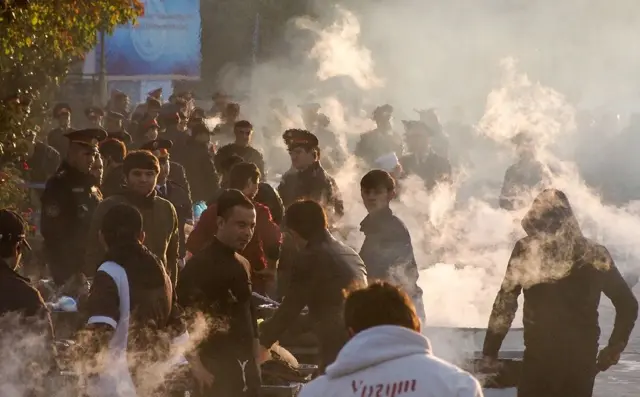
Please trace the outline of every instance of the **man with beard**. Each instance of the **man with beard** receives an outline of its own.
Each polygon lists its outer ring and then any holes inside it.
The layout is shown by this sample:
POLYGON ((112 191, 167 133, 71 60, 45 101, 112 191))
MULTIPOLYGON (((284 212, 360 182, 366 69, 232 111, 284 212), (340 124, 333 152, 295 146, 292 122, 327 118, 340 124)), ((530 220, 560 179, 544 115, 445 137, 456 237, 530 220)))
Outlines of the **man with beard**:
POLYGON ((57 103, 54 107, 52 114, 58 125, 58 127, 50 131, 47 135, 47 144, 55 149, 60 154, 62 158, 65 158, 69 144, 68 140, 64 136, 74 129, 71 128, 71 109, 69 105, 65 103, 57 103))
POLYGON ((103 182, 101 186, 101 191, 104 198, 111 196, 120 192, 125 182, 122 166, 124 159, 127 154, 127 149, 123 142, 111 138, 101 142, 99 149, 100 154, 103 160, 104 176, 103 182))
POLYGON ((406 141, 409 152, 404 156, 400 158, 400 164, 405 175, 415 174, 423 180, 426 190, 430 191, 435 188, 438 183, 445 182, 450 183, 452 178, 452 170, 451 165, 447 159, 437 154, 431 144, 430 140, 433 135, 428 126, 421 122, 404 121, 406 132, 406 141))
POLYGON ((418 284, 419 272, 412 245, 410 233, 404 222, 394 215, 389 205, 396 195, 396 187, 394 179, 388 172, 381 170, 371 170, 360 180, 361 197, 368 214, 360 224, 361 230, 366 236, 359 253, 367 268, 367 274, 369 281, 378 280, 385 280, 402 287, 412 300, 419 317, 424 324, 425 316, 422 290, 418 284))
POLYGON ((218 329, 212 329, 188 359, 195 377, 200 387, 196 390, 197 396, 253 397, 260 395, 260 380, 258 366, 263 357, 258 357, 258 343, 257 320, 251 298, 250 263, 237 252, 243 251, 252 238, 256 224, 256 213, 253 203, 238 190, 228 190, 220 196, 217 206, 217 230, 213 242, 204 249, 194 254, 181 273, 177 289, 178 300, 185 309, 204 314, 218 329))
POLYGON ((605 371, 617 363, 628 342, 638 314, 638 302, 618 270, 606 248, 584 237, 565 194, 555 189, 547 189, 538 195, 521 223, 527 235, 516 243, 509 261, 504 279, 493 306, 483 348, 487 367, 493 367, 503 341, 517 312, 519 294, 524 293, 523 323, 525 348, 522 373, 518 387, 518 397, 592 397, 595 376, 600 371, 605 371), (598 308, 602 292, 610 299, 616 311, 614 326, 607 345, 598 353, 600 330, 598 323, 598 308))
POLYGON ((377 160, 393 152, 398 157, 403 156, 404 147, 401 137, 393 131, 391 120, 392 120, 393 106, 386 104, 375 109, 373 113, 373 118, 377 126, 374 130, 362 134, 355 148, 355 155, 364 161, 367 166, 375 168, 377 160))
POLYGON ((175 208, 178 219, 178 227, 180 235, 179 256, 180 260, 179 264, 182 264, 187 252, 186 244, 185 229, 188 224, 193 226, 193 206, 190 194, 187 188, 181 185, 176 181, 172 179, 174 172, 174 163, 170 161, 170 155, 168 150, 172 147, 172 142, 168 140, 157 140, 146 143, 140 150, 147 150, 157 157, 160 167, 160 172, 158 176, 156 191, 159 196, 171 202, 175 208))
POLYGON ((333 237, 328 230, 327 218, 321 206, 316 202, 309 200, 295 202, 286 210, 285 225, 290 232, 294 243, 300 249, 297 254, 290 283, 284 295, 284 299, 273 316, 261 325, 260 341, 263 351, 269 349, 298 317, 305 306, 309 308, 309 316, 313 325, 313 331, 320 343, 320 366, 322 370, 334 361, 339 351, 348 339, 342 316, 342 310, 344 302, 344 291, 352 287, 367 284, 367 273, 364 263, 355 251, 333 237))
POLYGON ((319 202, 325 209, 331 221, 344 216, 344 205, 334 179, 326 173, 320 164, 320 152, 318 146, 319 142, 315 135, 305 130, 293 129, 286 131, 283 137, 288 148, 294 172, 286 174, 277 189, 286 208, 299 199, 306 198, 319 202))
POLYGON ((242 120, 235 123, 234 128, 235 141, 234 142, 220 148, 217 152, 214 159, 217 171, 220 172, 222 162, 233 154, 240 156, 245 162, 252 163, 257 165, 262 175, 265 175, 265 168, 263 155, 258 150, 251 146, 251 142, 253 133, 253 126, 248 120, 242 120))
POLYGON ((517 158, 517 162, 508 168, 505 174, 504 180, 499 200, 500 208, 508 210, 517 210, 524 207, 524 205, 522 197, 535 188, 539 188, 545 183, 548 178, 547 172, 543 164, 535 158, 536 152, 535 143, 530 133, 524 132, 519 132, 512 140, 516 150, 517 158))
POLYGON ((158 196, 156 189, 158 176, 160 168, 157 158, 149 151, 131 151, 125 158, 123 164, 123 170, 126 184, 120 193, 109 197, 100 203, 93 217, 87 240, 85 263, 87 271, 93 274, 100 264, 104 254, 104 249, 99 240, 99 232, 103 219, 110 208, 118 204, 125 203, 132 205, 138 209, 142 215, 144 223, 145 241, 145 246, 161 260, 175 285, 177 278, 177 273, 179 242, 178 220, 175 208, 169 201, 158 196))
POLYGON ((41 224, 41 232, 44 239, 44 245, 45 255, 49 269, 55 283, 60 286, 68 283, 73 280, 82 280, 81 274, 83 269, 82 261, 92 217, 100 201, 99 189, 94 185, 94 180, 90 173, 90 169, 98 156, 98 143, 106 138, 106 131, 98 129, 89 129, 71 132, 64 136, 70 141, 66 158, 62 163, 55 175, 48 180, 41 198, 42 207, 41 224))
MULTIPOLYGON (((13 211, 6 209, 0 209, 0 328, 5 339, 3 345, 12 342, 14 346, 6 346, 5 349, 20 349, 19 354, 26 359, 11 362, 11 379, 7 379, 8 383, 16 381, 30 389, 25 395, 32 396, 49 395, 42 389, 42 382, 51 375, 50 371, 55 369, 55 349, 53 344, 54 336, 50 315, 40 294, 31 284, 29 280, 18 274, 17 270, 24 252, 31 249, 26 239, 28 225, 20 215, 13 211), (17 332, 18 340, 9 341, 13 332, 17 332), (37 335, 41 340, 33 339, 37 335)), ((4 393, 12 387, 4 386, 4 393)), ((22 386, 17 383, 14 387, 22 386)))
MULTIPOLYGON (((251 264, 252 283, 254 291, 264 295, 273 296, 276 264, 279 257, 281 240, 280 228, 274 223, 269 210, 265 205, 256 202, 254 198, 258 190, 261 174, 256 165, 252 163, 240 163, 232 167, 229 177, 228 188, 240 190, 243 194, 253 202, 256 212, 256 227, 252 238, 242 254, 251 264)), ((212 240, 217 228, 217 205, 213 202, 202 214, 198 223, 189 237, 187 247, 191 253, 195 253, 205 248, 212 240)))
POLYGON ((208 202, 215 196, 219 188, 219 180, 209 147, 210 137, 211 133, 203 123, 194 126, 191 135, 188 139, 187 148, 189 155, 182 162, 185 169, 191 191, 193 203, 201 201, 208 202))
POLYGON ((89 361, 87 367, 95 376, 90 377, 87 385, 90 396, 109 396, 152 395, 162 384, 162 379, 154 383, 153 364, 170 360, 171 342, 179 330, 172 327, 181 324, 176 320, 177 308, 171 282, 160 260, 144 246, 145 235, 142 216, 136 208, 126 204, 118 204, 108 210, 100 228, 100 239, 107 252, 95 275, 86 305, 87 325, 80 335, 79 342, 85 350, 84 354, 89 361))

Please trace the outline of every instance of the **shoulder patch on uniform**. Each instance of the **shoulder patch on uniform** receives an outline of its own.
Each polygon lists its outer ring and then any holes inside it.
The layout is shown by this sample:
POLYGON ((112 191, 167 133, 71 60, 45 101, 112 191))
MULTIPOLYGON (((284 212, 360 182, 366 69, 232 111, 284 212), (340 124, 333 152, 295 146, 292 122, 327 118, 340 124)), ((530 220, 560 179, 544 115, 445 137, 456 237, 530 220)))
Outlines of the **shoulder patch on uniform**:
POLYGON ((59 216, 61 211, 59 206, 55 204, 49 204, 44 207, 44 211, 47 216, 50 217, 55 217, 59 216))

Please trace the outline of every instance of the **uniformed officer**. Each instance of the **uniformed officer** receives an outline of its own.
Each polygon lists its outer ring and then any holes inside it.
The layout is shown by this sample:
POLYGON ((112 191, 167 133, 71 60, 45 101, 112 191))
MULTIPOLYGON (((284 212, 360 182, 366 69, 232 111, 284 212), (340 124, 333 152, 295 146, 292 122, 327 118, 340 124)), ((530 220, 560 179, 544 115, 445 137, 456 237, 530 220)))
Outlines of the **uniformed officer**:
POLYGON ((91 106, 86 108, 84 112, 86 117, 88 121, 88 125, 87 128, 102 128, 103 119, 105 115, 105 113, 103 109, 99 107, 95 106, 91 106))
POLYGON ((126 130, 124 123, 126 116, 122 114, 113 111, 109 111, 106 118, 105 125, 105 129, 108 133, 108 137, 120 140, 128 146, 133 142, 132 137, 126 130))
POLYGON ((344 206, 335 180, 320 166, 320 152, 318 147, 319 143, 317 137, 308 131, 297 129, 286 130, 283 136, 291 158, 292 167, 295 171, 285 175, 278 187, 278 191, 286 208, 294 202, 304 198, 319 202, 325 209, 330 219, 334 220, 344 215, 344 206))
POLYGON ((373 113, 373 118, 377 126, 374 130, 369 131, 361 135, 360 139, 356 146, 354 154, 365 162, 369 166, 377 169, 376 162, 380 158, 394 152, 397 157, 403 156, 404 147, 401 136, 394 131, 392 125, 393 106, 386 104, 376 108, 373 113))
POLYGON ((44 239, 45 256, 52 276, 56 285, 63 285, 75 279, 82 279, 82 270, 86 241, 93 213, 100 201, 98 188, 94 184, 94 179, 89 172, 98 154, 98 143, 106 138, 106 131, 99 129, 86 129, 72 132, 65 135, 69 142, 69 148, 66 158, 62 163, 55 175, 48 180, 41 199, 42 205, 41 232, 44 239))
POLYGON ((56 120, 58 127, 50 131, 47 136, 47 144, 57 150, 60 155, 65 159, 68 146, 68 141, 64 135, 73 130, 71 127, 71 107, 66 103, 59 103, 54 106, 52 113, 52 117, 56 120))
MULTIPOLYGON (((193 226, 193 205, 190 194, 187 188, 181 185, 171 178, 174 164, 179 165, 170 161, 170 155, 168 150, 172 147, 172 141, 160 139, 149 142, 140 149, 145 150, 150 150, 158 159, 160 170, 158 176, 156 189, 159 196, 169 201, 174 205, 178 219, 178 226, 180 235, 179 248, 179 257, 182 262, 186 255, 186 245, 185 228, 188 225, 193 226)), ((182 171, 184 176, 184 168, 182 171)))
POLYGON ((30 283, 29 279, 20 276, 16 271, 19 266, 24 250, 31 250, 26 238, 27 224, 20 215, 10 210, 2 209, 0 214, 0 329, 9 333, 31 339, 36 335, 44 337, 45 351, 39 343, 25 343, 18 340, 14 342, 23 349, 19 352, 26 357, 38 357, 38 360, 12 360, 10 365, 14 377, 30 387, 37 389, 43 385, 39 383, 44 380, 42 375, 55 368, 55 350, 53 344, 53 329, 50 315, 40 294, 30 283))

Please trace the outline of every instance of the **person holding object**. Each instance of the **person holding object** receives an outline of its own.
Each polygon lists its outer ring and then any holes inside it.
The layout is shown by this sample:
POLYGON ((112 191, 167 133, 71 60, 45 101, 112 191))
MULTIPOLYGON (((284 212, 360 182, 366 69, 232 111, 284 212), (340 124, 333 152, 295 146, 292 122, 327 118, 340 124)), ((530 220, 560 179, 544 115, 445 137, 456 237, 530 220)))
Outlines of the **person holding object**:
POLYGON ((536 197, 529 211, 521 222, 527 235, 516 243, 510 258, 502 285, 494 303, 483 347, 485 367, 495 367, 501 345, 512 324, 518 305, 518 296, 524 291, 523 323, 525 348, 522 373, 518 387, 518 397, 592 397, 595 375, 616 364, 627 344, 638 314, 638 302, 618 270, 606 248, 584 237, 565 193, 555 189, 546 189, 536 197), (598 323, 598 308, 602 292, 611 300, 616 310, 615 324, 607 345, 598 353, 600 330, 598 323))
POLYGON ((266 354, 259 354, 257 321, 255 309, 252 303, 251 266, 247 260, 239 254, 251 240, 256 226, 256 212, 253 203, 238 190, 227 190, 217 200, 217 228, 213 242, 192 256, 181 273, 177 288, 178 300, 188 314, 195 316, 204 315, 209 325, 208 333, 197 346, 197 350, 187 357, 199 387, 197 396, 253 397, 259 396, 261 385, 258 366, 266 354))
POLYGON ((308 307, 314 333, 320 343, 320 369, 322 370, 334 361, 336 356, 348 338, 344 326, 342 315, 344 299, 344 290, 367 283, 367 275, 364 263, 355 251, 333 237, 329 232, 327 218, 320 204, 309 199, 293 203, 286 211, 285 224, 292 236, 292 242, 299 250, 294 257, 291 278, 284 293, 284 299, 272 318, 261 324, 260 340, 263 352, 272 346, 298 317, 304 307, 308 307))
POLYGON ((453 397, 482 397, 483 393, 479 383, 472 375, 434 356, 428 339, 421 334, 421 325, 410 298, 400 289, 384 281, 378 281, 365 288, 353 291, 347 296, 344 309, 345 326, 351 338, 340 351, 334 363, 327 368, 325 374, 305 385, 298 397, 357 396, 453 397))

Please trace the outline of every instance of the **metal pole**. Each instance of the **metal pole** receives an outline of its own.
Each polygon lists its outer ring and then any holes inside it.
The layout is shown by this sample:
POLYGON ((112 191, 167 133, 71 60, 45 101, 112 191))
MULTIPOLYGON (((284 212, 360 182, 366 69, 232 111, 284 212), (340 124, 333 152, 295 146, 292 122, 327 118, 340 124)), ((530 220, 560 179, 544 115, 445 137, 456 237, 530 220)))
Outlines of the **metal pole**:
POLYGON ((105 44, 105 30, 101 29, 99 33, 100 41, 100 54, 99 77, 99 99, 98 101, 100 106, 106 106, 107 100, 107 90, 106 67, 105 44))

